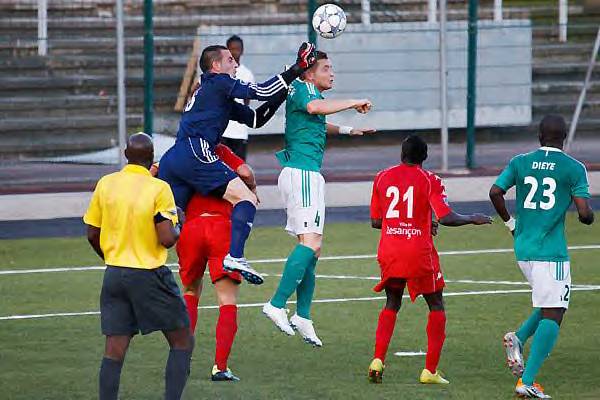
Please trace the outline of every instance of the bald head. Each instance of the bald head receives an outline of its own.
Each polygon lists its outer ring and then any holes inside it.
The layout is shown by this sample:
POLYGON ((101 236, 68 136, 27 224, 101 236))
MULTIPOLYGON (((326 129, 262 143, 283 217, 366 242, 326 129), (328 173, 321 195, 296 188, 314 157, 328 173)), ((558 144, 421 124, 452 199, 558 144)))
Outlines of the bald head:
POLYGON ((539 127, 539 138, 541 146, 548 146, 562 149, 564 141, 567 135, 567 126, 563 117, 559 115, 547 115, 541 120, 539 127))
POLYGON ((152 164, 154 157, 153 143, 151 137, 144 133, 137 133, 130 136, 127 142, 127 146, 125 150, 125 155, 129 164, 137 164, 149 168, 152 164))

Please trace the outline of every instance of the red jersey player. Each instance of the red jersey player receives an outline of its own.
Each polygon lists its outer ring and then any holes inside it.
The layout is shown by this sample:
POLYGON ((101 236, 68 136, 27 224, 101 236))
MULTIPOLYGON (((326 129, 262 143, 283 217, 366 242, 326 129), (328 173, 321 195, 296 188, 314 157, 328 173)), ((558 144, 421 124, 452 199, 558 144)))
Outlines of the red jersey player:
MULTIPOLYGON (((176 247, 180 265, 179 272, 183 287, 184 297, 190 320, 190 328, 193 336, 197 325, 199 299, 202 289, 203 276, 207 267, 216 292, 219 306, 219 316, 216 328, 216 343, 215 360, 211 380, 216 381, 239 381, 227 366, 227 362, 237 329, 237 299, 242 278, 238 272, 228 272, 223 269, 223 261, 229 250, 231 231, 231 219, 232 205, 225 200, 211 196, 202 196, 196 192, 189 202, 185 211, 186 218, 176 247)), ((256 185, 254 175, 249 166, 226 146, 219 143, 215 149, 216 155, 244 181, 251 191, 255 192, 256 185)))
POLYGON ((379 316, 374 356, 369 368, 369 380, 374 383, 381 383, 387 349, 393 333, 397 314, 400 309, 404 288, 407 287, 412 301, 422 294, 430 309, 427 326, 428 346, 425 368, 420 375, 420 383, 448 383, 437 370, 438 363, 445 338, 445 326, 446 320, 442 295, 444 284, 438 256, 432 240, 432 212, 443 226, 457 226, 472 224, 478 225, 491 223, 491 218, 483 214, 461 215, 453 212, 447 203, 445 190, 440 177, 421 168, 427 156, 427 145, 421 137, 411 135, 402 142, 401 164, 379 172, 374 182, 371 204, 371 219, 373 228, 382 230, 377 257, 381 272, 381 280, 373 289, 378 292, 385 289, 387 301, 379 316))

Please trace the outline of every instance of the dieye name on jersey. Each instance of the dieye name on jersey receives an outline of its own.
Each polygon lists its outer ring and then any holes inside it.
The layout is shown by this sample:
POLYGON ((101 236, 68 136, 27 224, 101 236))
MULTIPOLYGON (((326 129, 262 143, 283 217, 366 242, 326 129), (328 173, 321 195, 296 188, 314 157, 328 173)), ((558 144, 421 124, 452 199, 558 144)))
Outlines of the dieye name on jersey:
POLYGON ((542 162, 534 161, 533 163, 532 161, 532 166, 531 168, 535 170, 554 170, 555 168, 555 163, 551 162, 542 162))

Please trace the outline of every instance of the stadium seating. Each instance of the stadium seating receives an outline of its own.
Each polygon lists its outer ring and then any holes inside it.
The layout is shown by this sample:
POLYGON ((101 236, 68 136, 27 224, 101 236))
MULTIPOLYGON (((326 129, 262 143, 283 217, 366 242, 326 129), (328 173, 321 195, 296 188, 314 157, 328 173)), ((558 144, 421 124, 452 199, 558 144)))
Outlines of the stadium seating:
MULTIPOLYGON (((48 57, 37 57, 37 0, 2 1, 0 10, 0 157, 22 153, 76 151, 110 146, 116 133, 116 76, 114 0, 54 0, 48 3, 49 30, 48 57)), ((173 131, 178 117, 172 110, 192 44, 192 38, 199 24, 222 25, 305 23, 306 17, 305 0, 155 0, 154 32, 155 36, 155 127, 157 131, 173 131)), ((593 14, 577 5, 570 7, 569 42, 558 43, 556 2, 548 0, 522 1, 504 1, 504 17, 531 17, 534 24, 533 112, 535 125, 543 113, 558 112, 570 117, 574 109, 592 47, 600 14, 593 14)), ((142 126, 143 84, 143 28, 142 1, 126 1, 127 103, 129 130, 138 129, 142 126)), ((427 0, 379 0, 372 2, 372 21, 424 21, 427 17, 427 0)), ((600 71, 594 73, 595 82, 590 90, 580 124, 581 132, 594 128, 600 121, 600 88, 600 71)), ((449 0, 449 19, 465 19, 467 9, 465 0, 449 0)), ((360 0, 341 1, 352 23, 360 21, 360 0)), ((489 19, 492 14, 491 1, 481 1, 480 17, 489 19)))

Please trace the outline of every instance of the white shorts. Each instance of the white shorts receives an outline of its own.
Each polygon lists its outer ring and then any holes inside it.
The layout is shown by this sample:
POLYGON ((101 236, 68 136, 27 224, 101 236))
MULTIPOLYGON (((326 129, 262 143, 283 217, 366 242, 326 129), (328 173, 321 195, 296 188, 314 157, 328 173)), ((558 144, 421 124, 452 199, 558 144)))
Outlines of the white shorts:
POLYGON ((571 295, 571 286, 570 261, 559 262, 549 261, 518 261, 519 266, 532 288, 532 302, 534 308, 568 308, 571 295))
POLYGON ((287 222, 285 230, 293 236, 309 233, 323 234, 323 230, 325 217, 325 180, 319 172, 303 170, 295 168, 285 167, 281 172, 278 179, 278 186, 287 215, 287 222))

